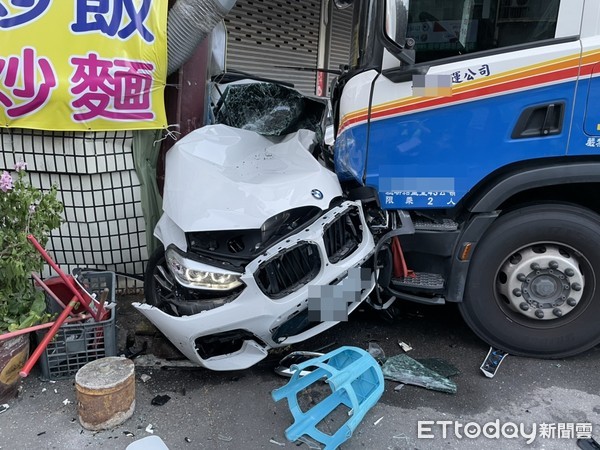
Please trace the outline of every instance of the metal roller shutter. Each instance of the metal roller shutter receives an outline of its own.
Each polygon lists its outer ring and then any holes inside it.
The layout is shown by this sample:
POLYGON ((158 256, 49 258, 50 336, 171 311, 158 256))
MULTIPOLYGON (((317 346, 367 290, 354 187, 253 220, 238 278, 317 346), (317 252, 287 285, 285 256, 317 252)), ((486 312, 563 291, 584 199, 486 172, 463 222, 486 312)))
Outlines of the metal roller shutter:
POLYGON ((351 6, 342 10, 333 7, 332 28, 330 50, 330 59, 329 68, 336 70, 342 65, 347 65, 349 62, 349 57, 350 49, 353 11, 353 7, 351 6))
POLYGON ((319 36, 320 0, 290 0, 286 1, 266 0, 239 0, 225 20, 228 32, 227 67, 270 78, 293 83, 297 89, 308 94, 315 94, 315 72, 277 68, 276 66, 285 66, 311 68, 316 68, 319 36))
MULTIPOLYGON (((349 64, 352 24, 353 12, 353 7, 351 6, 342 10, 340 10, 334 7, 333 10, 331 28, 332 26, 329 60, 329 69, 334 70, 339 70, 340 66, 349 64)), ((329 80, 328 87, 331 87, 331 82, 335 75, 330 75, 329 80)))

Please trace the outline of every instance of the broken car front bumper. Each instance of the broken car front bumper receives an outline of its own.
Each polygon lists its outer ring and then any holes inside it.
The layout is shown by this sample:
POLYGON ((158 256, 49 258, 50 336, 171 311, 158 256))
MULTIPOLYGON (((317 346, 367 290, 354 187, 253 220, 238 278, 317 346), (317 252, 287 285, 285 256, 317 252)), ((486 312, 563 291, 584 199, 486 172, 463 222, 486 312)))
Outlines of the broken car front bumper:
MULTIPOLYGON (((270 348, 301 342, 335 325, 340 321, 308 322, 309 286, 324 286, 341 284, 351 268, 363 267, 372 255, 375 243, 363 216, 360 202, 345 201, 327 212, 300 232, 280 242, 249 263, 240 279, 246 286, 234 300, 219 307, 188 316, 176 317, 148 304, 133 304, 143 314, 190 360, 212 370, 235 370, 250 367, 264 358, 270 348), (344 224, 352 220, 352 229, 357 231, 354 241, 347 242, 344 238, 344 224)), ((375 284, 375 277, 371 269, 346 307, 349 314, 369 295, 375 284)))

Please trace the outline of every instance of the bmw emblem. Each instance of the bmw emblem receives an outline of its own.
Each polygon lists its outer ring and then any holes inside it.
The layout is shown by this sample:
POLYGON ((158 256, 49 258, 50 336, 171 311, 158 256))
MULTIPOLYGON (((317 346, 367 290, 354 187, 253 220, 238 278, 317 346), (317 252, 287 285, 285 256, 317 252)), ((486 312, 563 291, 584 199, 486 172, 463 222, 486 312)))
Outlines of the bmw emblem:
POLYGON ((324 196, 322 192, 321 191, 317 189, 313 189, 311 192, 312 196, 316 199, 318 200, 322 200, 324 196))

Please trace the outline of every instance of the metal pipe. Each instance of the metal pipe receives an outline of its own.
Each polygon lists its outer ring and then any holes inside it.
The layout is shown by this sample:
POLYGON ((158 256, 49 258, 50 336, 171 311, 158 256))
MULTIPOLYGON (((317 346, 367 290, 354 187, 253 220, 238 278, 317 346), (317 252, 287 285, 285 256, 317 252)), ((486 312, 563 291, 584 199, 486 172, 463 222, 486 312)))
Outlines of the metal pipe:
POLYGON ((59 316, 50 329, 46 334, 33 353, 27 361, 19 373, 21 377, 26 378, 29 374, 29 373, 54 336, 55 336, 59 329, 67 319, 68 316, 78 302, 77 296, 74 296, 69 303, 59 316))
MULTIPOLYGON (((7 340, 21 335, 40 330, 52 327, 56 322, 47 322, 47 323, 34 326, 18 330, 17 331, 0 334, 0 341, 7 340)), ((66 319, 63 323, 70 323, 79 322, 91 318, 91 315, 81 314, 79 316, 66 319)))
POLYGON ((168 74, 175 72, 190 58, 198 46, 218 23, 226 16, 235 4, 237 0, 178 0, 168 12, 167 32, 168 74))

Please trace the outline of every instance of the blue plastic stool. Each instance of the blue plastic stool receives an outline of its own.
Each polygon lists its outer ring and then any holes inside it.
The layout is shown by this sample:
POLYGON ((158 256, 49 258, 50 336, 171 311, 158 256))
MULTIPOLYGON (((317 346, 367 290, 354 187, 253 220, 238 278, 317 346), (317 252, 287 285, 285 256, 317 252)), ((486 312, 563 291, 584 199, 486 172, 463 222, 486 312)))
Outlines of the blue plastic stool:
POLYGON ((376 404, 384 391, 384 381, 382 372, 376 360, 367 352, 359 348, 346 346, 321 356, 291 367, 294 373, 286 385, 272 392, 273 400, 278 401, 286 397, 295 422, 285 430, 287 440, 294 442, 302 436, 307 435, 325 445, 325 450, 334 449, 349 439, 370 408, 376 404), (325 379, 333 391, 329 396, 306 412, 302 412, 298 403, 297 394, 316 382, 325 379), (349 418, 332 436, 317 429, 317 425, 341 404, 350 407, 349 418), (300 377, 300 371, 313 369, 310 374, 300 377))

